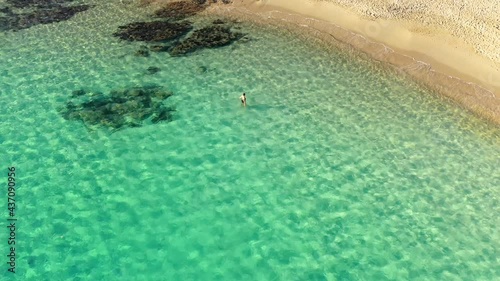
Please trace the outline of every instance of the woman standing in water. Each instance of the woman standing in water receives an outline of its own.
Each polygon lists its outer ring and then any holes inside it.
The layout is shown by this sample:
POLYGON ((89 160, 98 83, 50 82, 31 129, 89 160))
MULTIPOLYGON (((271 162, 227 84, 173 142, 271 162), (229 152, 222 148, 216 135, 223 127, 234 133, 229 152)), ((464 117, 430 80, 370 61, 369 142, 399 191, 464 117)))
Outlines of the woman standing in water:
POLYGON ((244 93, 240 96, 240 100, 241 100, 243 106, 246 106, 247 105, 246 100, 246 94, 244 93))

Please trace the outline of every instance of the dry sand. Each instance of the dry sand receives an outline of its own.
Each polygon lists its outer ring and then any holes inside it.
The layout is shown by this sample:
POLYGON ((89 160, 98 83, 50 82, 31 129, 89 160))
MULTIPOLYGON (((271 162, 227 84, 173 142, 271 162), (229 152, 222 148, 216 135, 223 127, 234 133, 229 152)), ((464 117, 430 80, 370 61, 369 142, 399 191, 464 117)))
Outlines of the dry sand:
POLYGON ((368 19, 374 20, 382 19, 395 21, 414 33, 430 35, 451 35, 460 39, 472 46, 475 52, 485 56, 498 64, 500 60, 500 1, 496 0, 442 0, 438 1, 416 0, 316 0, 320 2, 329 2, 340 5, 368 19))
MULTIPOLYGON (((439 1, 423 0, 233 0, 231 5, 212 5, 208 12, 258 21, 265 24, 279 24, 284 22, 294 25, 299 29, 309 28, 316 37, 331 38, 347 44, 370 55, 377 60, 387 62, 480 116, 500 125, 500 0, 443 0, 439 1)), ((172 0, 151 0, 156 3, 167 2, 172 0)))

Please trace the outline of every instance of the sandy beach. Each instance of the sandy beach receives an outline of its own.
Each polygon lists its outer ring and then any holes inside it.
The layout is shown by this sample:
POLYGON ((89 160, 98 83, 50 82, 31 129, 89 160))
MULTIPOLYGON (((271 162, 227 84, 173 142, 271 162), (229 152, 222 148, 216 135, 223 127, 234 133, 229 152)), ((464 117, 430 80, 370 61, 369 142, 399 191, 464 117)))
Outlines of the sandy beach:
MULTIPOLYGON (((376 60, 389 63, 439 93, 478 115, 500 125, 500 48, 500 1, 447 0, 438 2, 423 0, 410 1, 405 0, 233 0, 231 4, 211 5, 207 12, 267 24, 294 26, 314 36, 328 40, 335 39, 369 55, 376 60)), ((159 4, 170 1, 158 0, 153 2, 159 4)))

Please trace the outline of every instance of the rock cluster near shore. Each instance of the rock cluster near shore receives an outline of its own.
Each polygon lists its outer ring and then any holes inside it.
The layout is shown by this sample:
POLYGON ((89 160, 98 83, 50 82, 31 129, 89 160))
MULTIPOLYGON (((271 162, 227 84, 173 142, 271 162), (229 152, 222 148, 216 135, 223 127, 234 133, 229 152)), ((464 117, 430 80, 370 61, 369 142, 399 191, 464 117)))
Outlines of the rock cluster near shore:
POLYGON ((121 39, 131 41, 160 42, 162 42, 176 39, 184 35, 192 29, 192 24, 186 21, 182 22, 152 21, 154 22, 135 22, 118 28, 121 30, 113 34, 121 39))
POLYGON ((29 28, 36 25, 43 24, 48 24, 68 20, 78 13, 85 11, 91 7, 88 5, 69 5, 73 0, 6 0, 7 7, 0 7, 0 31, 15 31, 29 28))
POLYGON ((194 31, 189 37, 182 41, 172 47, 169 51, 171 55, 176 56, 186 54, 202 48, 212 48, 219 47, 231 44, 233 41, 237 40, 243 36, 243 34, 231 32, 230 27, 216 25, 212 25, 194 31))
POLYGON ((174 93, 164 90, 160 87, 154 86, 149 87, 135 87, 122 90, 113 90, 109 94, 105 94, 98 92, 90 92, 83 90, 74 90, 70 99, 60 113, 67 120, 75 120, 82 121, 89 128, 96 126, 105 127, 116 130, 134 127, 139 127, 149 123, 156 123, 164 121, 172 121, 175 109, 164 106, 163 102, 174 93))
POLYGON ((204 10, 206 6, 204 1, 177 1, 175 2, 171 2, 167 4, 163 7, 154 12, 154 16, 161 18, 171 21, 175 21, 182 20, 195 15, 200 12, 204 10))
MULTIPOLYGON (((214 48, 228 45, 236 41, 245 35, 238 32, 233 32, 230 25, 221 20, 216 20, 210 25, 199 28, 190 33, 193 28, 193 23, 189 19, 205 9, 209 3, 202 0, 193 0, 189 1, 180 1, 170 2, 154 12, 155 21, 147 22, 135 22, 124 26, 120 26, 118 31, 113 35, 121 39, 129 41, 140 41, 156 44, 149 46, 149 50, 155 52, 167 52, 173 56, 185 55, 204 48, 214 48)), ((150 54, 141 49, 140 56, 146 56, 150 54)))

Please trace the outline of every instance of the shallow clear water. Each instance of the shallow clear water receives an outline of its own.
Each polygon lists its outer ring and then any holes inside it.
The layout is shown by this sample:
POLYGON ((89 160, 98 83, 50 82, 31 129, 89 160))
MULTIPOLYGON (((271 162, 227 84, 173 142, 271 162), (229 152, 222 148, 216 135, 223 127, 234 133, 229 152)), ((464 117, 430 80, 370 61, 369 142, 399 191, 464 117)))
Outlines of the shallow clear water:
MULTIPOLYGON (((119 1, 103 3, 96 1, 97 7, 65 22, 0 35, 0 121, 0 138, 2 166, 14 165, 18 170, 18 251, 17 280, 489 280, 499 279, 499 175, 500 131, 390 71, 351 56, 310 44, 290 33, 241 25, 253 40, 224 48, 203 51, 179 59, 158 52, 146 58, 132 56, 141 44, 124 43, 111 36, 117 26, 143 17, 146 13, 119 1), (178 108, 174 122, 112 132, 105 130, 88 131, 81 123, 64 120, 58 112, 75 89, 83 88, 98 91, 153 84, 166 86, 176 94, 166 102, 178 108), (248 108, 242 108, 237 97, 244 91, 248 94, 248 108), (145 75, 149 65, 163 69, 155 75, 145 75)), ((2 280, 12 277, 3 267, 2 280)))

